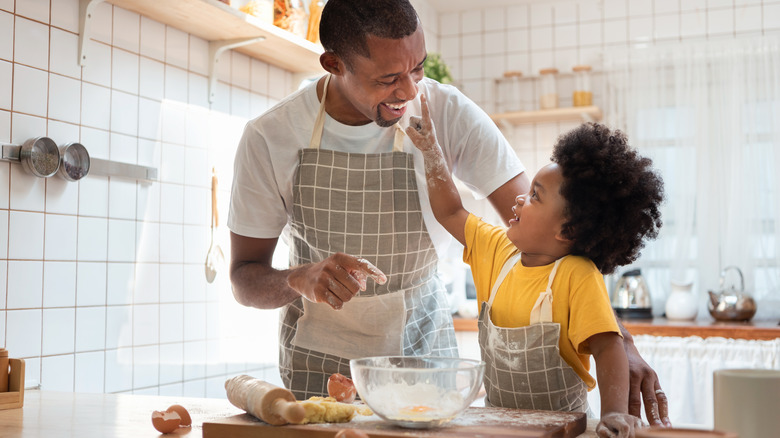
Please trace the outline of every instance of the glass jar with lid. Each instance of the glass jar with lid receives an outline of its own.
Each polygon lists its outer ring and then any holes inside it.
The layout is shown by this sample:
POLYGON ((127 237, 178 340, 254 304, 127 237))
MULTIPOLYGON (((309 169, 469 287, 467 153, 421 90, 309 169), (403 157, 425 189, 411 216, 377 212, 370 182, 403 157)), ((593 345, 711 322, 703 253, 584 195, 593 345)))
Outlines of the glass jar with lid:
POLYGON ((557 90, 556 77, 558 70, 554 68, 540 69, 540 109, 553 109, 558 108, 559 102, 558 94, 557 90))
POLYGON ((572 68, 575 79, 575 86, 573 94, 573 106, 577 107, 584 106, 588 106, 592 105, 591 73, 591 66, 587 65, 577 65, 572 68))
POLYGON ((518 70, 511 70, 503 73, 503 77, 496 79, 495 95, 496 111, 500 112, 517 111, 521 110, 522 94, 520 90, 520 79, 522 76, 522 72, 518 70))

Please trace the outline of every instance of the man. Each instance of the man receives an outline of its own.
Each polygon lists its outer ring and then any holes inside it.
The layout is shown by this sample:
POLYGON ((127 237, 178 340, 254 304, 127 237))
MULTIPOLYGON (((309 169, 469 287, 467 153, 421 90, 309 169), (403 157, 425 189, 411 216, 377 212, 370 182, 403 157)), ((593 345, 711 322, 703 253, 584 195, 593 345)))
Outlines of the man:
MULTIPOLYGON (((237 152, 229 221, 231 232, 231 278, 235 299, 243 305, 261 308, 280 308, 280 369, 283 381, 299 400, 327 393, 327 378, 334 373, 348 374, 350 358, 383 355, 422 355, 457 356, 457 347, 443 285, 435 274, 438 257, 448 246, 449 236, 433 217, 427 195, 422 157, 403 132, 411 115, 420 115, 419 91, 426 95, 447 163, 455 175, 479 195, 486 196, 506 221, 511 217, 515 194, 527 191, 529 181, 523 167, 496 126, 484 112, 458 90, 424 78, 425 40, 416 12, 407 0, 329 0, 321 14, 320 37, 325 50, 319 61, 329 74, 291 95, 246 126, 237 152), (283 228, 288 227, 292 268, 285 270, 272 269, 271 258, 283 228)), ((657 377, 638 354, 625 331, 632 372, 632 386, 638 402, 640 382, 649 411, 656 402, 657 377)), ((661 418, 666 416, 666 398, 660 397, 661 418)), ((630 412, 639 415, 638 403, 630 412)))

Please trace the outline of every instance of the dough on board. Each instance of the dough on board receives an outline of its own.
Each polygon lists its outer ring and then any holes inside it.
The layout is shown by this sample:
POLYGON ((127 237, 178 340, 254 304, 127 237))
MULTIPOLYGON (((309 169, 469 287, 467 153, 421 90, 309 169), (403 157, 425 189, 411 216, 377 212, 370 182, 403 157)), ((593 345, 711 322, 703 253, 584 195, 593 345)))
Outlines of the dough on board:
POLYGON ((365 406, 338 402, 335 398, 329 397, 311 397, 310 399, 297 402, 304 407, 306 414, 304 420, 299 424, 318 423, 343 423, 348 422, 357 414, 368 416, 373 415, 371 409, 365 406))

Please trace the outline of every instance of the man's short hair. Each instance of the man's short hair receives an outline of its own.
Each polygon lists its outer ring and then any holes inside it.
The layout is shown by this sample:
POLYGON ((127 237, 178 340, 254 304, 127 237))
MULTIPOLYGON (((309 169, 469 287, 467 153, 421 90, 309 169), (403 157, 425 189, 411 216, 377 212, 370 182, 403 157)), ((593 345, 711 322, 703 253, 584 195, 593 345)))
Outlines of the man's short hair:
POLYGON ((373 35, 380 38, 391 39, 401 39, 414 33, 417 29, 419 21, 416 11, 408 0, 329 0, 323 9, 320 24, 320 39, 324 49, 333 53, 343 60, 351 70, 351 61, 355 55, 369 57, 367 42, 367 35, 373 35))

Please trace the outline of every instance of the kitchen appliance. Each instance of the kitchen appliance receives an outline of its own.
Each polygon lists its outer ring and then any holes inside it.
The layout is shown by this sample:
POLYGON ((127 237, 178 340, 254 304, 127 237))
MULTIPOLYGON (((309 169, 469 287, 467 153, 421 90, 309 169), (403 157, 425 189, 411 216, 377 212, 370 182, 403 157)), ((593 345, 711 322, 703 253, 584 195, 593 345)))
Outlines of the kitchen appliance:
POLYGON ((481 386, 485 363, 477 360, 441 357, 385 356, 350 360, 351 375, 360 398, 371 408, 376 415, 392 424, 409 428, 421 429, 441 426, 458 416, 474 401, 481 386))
POLYGON ((743 273, 737 266, 728 266, 721 272, 719 282, 720 289, 718 293, 708 291, 710 298, 708 302, 708 308, 710 313, 716 320, 723 321, 748 321, 753 317, 756 312, 756 304, 752 297, 745 292, 743 273), (733 284, 727 290, 724 286, 726 275, 729 270, 734 270, 739 274, 740 282, 740 289, 737 291, 733 284))
POLYGON ((620 318, 633 319, 648 319, 652 318, 652 302, 650 292, 646 282, 642 275, 640 269, 635 269, 624 272, 618 281, 613 294, 611 302, 614 310, 620 318))

